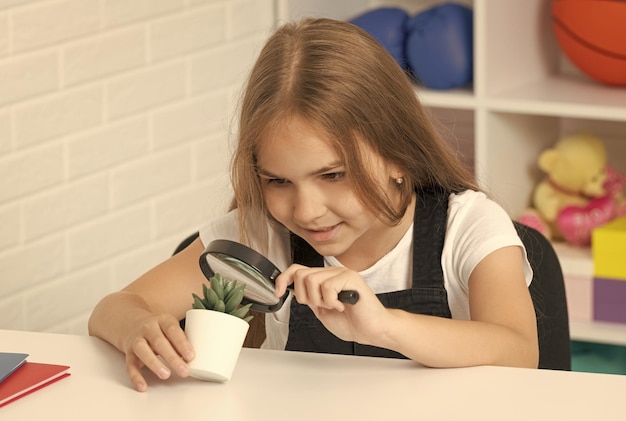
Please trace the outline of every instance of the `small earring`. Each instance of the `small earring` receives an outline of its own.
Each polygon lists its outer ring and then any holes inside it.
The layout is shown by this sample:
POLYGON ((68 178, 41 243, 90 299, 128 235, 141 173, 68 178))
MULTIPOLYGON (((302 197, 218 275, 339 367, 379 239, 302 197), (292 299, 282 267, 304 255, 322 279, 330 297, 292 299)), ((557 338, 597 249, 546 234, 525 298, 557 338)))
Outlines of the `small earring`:
POLYGON ((395 179, 395 183, 399 186, 403 184, 404 180, 403 181, 403 177, 399 177, 395 179))

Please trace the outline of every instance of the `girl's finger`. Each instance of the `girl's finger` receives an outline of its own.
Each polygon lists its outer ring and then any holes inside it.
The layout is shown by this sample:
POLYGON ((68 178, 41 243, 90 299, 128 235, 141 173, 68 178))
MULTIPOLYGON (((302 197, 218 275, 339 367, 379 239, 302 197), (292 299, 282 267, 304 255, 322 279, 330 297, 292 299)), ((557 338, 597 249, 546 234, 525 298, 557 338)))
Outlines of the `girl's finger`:
POLYGON ((179 322, 174 318, 169 318, 166 320, 161 321, 161 328, 167 340, 160 348, 164 349, 163 353, 158 352, 161 356, 168 364, 172 368, 176 371, 179 376, 184 377, 188 376, 188 368, 186 362, 192 361, 195 356, 194 350, 192 345, 188 340, 184 332, 180 327, 179 322))
POLYGON ((131 382, 137 391, 142 392, 147 391, 147 383, 141 372, 144 365, 135 354, 131 353, 126 353, 126 368, 127 374, 131 382))
POLYGON ((336 286, 338 283, 345 284, 345 282, 341 281, 342 275, 345 271, 341 268, 335 267, 327 268, 306 268, 295 271, 293 276, 294 288, 298 302, 305 304, 331 309, 343 310, 343 304, 338 301, 337 297, 339 291, 336 286))
POLYGON ((159 357, 155 353, 146 339, 142 338, 133 343, 131 352, 135 354, 136 356, 144 365, 161 379, 165 379, 169 378, 171 373, 169 369, 159 357))
POLYGON ((285 294, 287 287, 293 283, 293 275, 297 270, 302 269, 307 267, 300 265, 296 264, 292 264, 276 278, 275 283, 275 297, 281 297, 285 294))

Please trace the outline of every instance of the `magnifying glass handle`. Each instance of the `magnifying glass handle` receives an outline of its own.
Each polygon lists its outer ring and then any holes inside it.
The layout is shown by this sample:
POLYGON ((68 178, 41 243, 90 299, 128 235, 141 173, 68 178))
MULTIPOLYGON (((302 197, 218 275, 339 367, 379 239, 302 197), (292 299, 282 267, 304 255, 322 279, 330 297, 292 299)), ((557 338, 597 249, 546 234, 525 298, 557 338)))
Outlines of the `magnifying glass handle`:
POLYGON ((339 301, 340 301, 347 304, 355 304, 358 302, 359 298, 359 294, 357 291, 353 290, 346 290, 339 292, 338 297, 339 301))

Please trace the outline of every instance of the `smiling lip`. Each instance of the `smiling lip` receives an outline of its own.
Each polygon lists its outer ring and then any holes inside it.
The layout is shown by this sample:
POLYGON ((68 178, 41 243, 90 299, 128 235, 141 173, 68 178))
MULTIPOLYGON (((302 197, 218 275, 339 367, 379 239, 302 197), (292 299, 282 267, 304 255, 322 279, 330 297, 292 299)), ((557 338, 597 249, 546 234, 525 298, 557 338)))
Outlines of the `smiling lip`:
POLYGON ((306 236, 313 242, 326 242, 331 240, 335 236, 341 225, 341 223, 328 227, 315 229, 305 229, 306 236))

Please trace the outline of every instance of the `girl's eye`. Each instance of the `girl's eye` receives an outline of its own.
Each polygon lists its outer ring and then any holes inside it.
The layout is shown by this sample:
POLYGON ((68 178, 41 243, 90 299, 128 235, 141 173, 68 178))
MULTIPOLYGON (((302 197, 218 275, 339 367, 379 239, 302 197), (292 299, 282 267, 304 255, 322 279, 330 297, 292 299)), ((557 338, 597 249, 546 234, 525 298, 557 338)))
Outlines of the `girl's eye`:
POLYGON ((325 179, 331 181, 338 181, 344 178, 345 176, 345 172, 333 172, 331 173, 327 173, 322 176, 325 179))
POLYGON ((277 178, 267 178, 266 180, 265 178, 266 184, 271 185, 281 186, 287 184, 289 180, 277 178))

